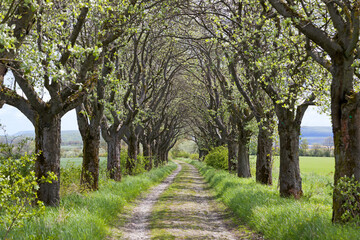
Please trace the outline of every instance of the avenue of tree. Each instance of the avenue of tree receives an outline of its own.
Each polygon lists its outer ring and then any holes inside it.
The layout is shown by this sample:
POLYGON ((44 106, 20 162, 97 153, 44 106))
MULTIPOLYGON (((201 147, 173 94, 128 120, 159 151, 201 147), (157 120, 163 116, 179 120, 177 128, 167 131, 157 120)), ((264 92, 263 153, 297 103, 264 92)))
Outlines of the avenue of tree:
MULTIPOLYGON (((353 177, 360 182, 360 128, 359 59, 360 3, 343 0, 338 1, 226 0, 169 0, 85 1, 2 0, 0 6, 0 105, 9 104, 20 110, 35 125, 37 158, 36 174, 40 184, 37 197, 47 205, 56 206, 60 200, 60 135, 61 117, 70 110, 76 109, 78 124, 83 142, 83 159, 81 185, 91 190, 98 190, 100 135, 106 140, 108 153, 107 168, 110 178, 120 182, 124 168, 130 175, 135 169, 140 151, 146 160, 146 171, 168 161, 168 153, 180 137, 191 137, 198 146, 200 160, 216 146, 227 146, 229 171, 236 171, 238 177, 250 177, 249 146, 251 139, 257 139, 256 181, 262 184, 272 185, 272 153, 275 140, 278 136, 280 149, 280 196, 301 198, 303 194, 299 160, 299 141, 301 121, 308 107, 331 101, 330 110, 333 124, 335 165, 335 187, 341 177, 353 177), (128 156, 125 166, 120 165, 121 141, 126 143, 128 156), (52 171, 58 178, 51 183, 42 183, 40 179, 46 176, 52 171)), ((333 191, 333 222, 340 222, 345 209, 339 192, 333 191)))

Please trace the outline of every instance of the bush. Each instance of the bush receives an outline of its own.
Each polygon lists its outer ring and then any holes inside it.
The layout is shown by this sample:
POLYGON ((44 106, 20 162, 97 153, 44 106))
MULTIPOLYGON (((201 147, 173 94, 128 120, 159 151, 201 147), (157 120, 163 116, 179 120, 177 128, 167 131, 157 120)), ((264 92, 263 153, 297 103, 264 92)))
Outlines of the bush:
POLYGON ((217 147, 211 150, 208 155, 206 155, 205 159, 205 163, 210 166, 211 166, 215 168, 228 170, 228 150, 226 147, 222 146, 219 147, 217 147))
POLYGON ((337 185, 335 186, 335 190, 337 191, 340 196, 340 197, 343 202, 342 206, 343 214, 341 217, 343 222, 354 222, 358 224, 360 223, 360 217, 359 219, 360 209, 360 184, 353 175, 351 178, 345 176, 340 178, 337 185))
MULTIPOLYGON (((25 155, 17 159, 11 158, 0 158, 0 235, 2 239, 6 239, 9 232, 15 228, 24 226, 25 221, 35 216, 43 214, 45 208, 42 202, 36 200, 37 196, 36 191, 39 187, 35 177, 34 166, 36 155, 30 155, 25 155), (35 204, 36 202, 37 206, 31 206, 35 204)), ((48 179, 42 179, 42 181, 50 182, 57 177, 53 174, 49 174, 48 179)))
MULTIPOLYGON (((42 202, 36 201, 37 197, 36 191, 39 187, 34 171, 36 156, 35 154, 29 155, 25 152, 30 141, 30 139, 23 139, 19 142, 15 143, 12 140, 9 144, 5 135, 6 142, 0 144, 0 239, 6 239, 8 235, 13 229, 23 227, 25 221, 35 216, 42 214, 45 208, 42 202), (38 206, 32 206, 36 204, 38 206)), ((55 179, 56 177, 53 173, 49 173, 49 177, 41 179, 42 182, 51 182, 51 179, 55 179)))
POLYGON ((198 160, 199 158, 199 154, 191 154, 190 157, 191 160, 198 160))

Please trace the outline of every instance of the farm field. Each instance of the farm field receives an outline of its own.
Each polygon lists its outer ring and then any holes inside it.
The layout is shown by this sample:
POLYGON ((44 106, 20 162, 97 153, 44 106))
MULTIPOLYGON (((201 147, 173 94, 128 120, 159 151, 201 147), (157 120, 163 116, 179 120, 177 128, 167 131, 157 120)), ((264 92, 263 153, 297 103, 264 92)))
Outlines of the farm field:
MULTIPOLYGON (((66 165, 70 165, 79 166, 82 164, 82 158, 80 157, 76 158, 61 158, 60 163, 61 167, 66 167, 66 165)), ((106 162, 106 157, 100 157, 100 163, 105 162, 106 162)))
POLYGON ((300 168, 301 172, 306 173, 314 173, 324 175, 333 175, 334 171, 335 161, 334 157, 300 157, 300 168))
MULTIPOLYGON (((315 173, 321 175, 332 176, 334 172, 335 159, 332 157, 300 157, 300 167, 301 173, 315 173)), ((82 159, 83 158, 80 157, 76 158, 61 158, 61 166, 64 167, 69 164, 74 164, 74 166, 78 166, 82 164, 82 159)), ((275 172, 278 172, 279 164, 279 158, 277 155, 274 159, 274 164, 273 168, 275 172)), ((255 170, 255 166, 256 156, 250 156, 251 165, 254 166, 253 170, 255 170)), ((106 157, 100 157, 100 163, 105 162, 106 162, 106 157)))
MULTIPOLYGON (((332 177, 334 172, 335 161, 334 157, 307 157, 301 156, 300 159, 300 169, 301 173, 309 173, 332 177)), ((280 162, 279 160, 279 156, 275 156, 274 161, 273 170, 275 174, 278 173, 279 169, 280 162)), ((250 163, 255 174, 256 156, 252 155, 251 157, 250 155, 250 163)))

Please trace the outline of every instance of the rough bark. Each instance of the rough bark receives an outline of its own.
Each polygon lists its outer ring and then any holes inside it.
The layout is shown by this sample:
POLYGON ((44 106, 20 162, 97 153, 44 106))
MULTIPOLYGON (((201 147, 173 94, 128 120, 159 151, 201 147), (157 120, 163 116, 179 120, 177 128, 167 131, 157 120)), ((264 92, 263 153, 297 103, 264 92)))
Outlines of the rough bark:
POLYGON ((110 179, 112 179, 116 181, 121 181, 121 166, 120 164, 121 160, 120 156, 121 150, 121 143, 120 145, 121 140, 116 137, 107 140, 108 151, 107 164, 107 170, 109 173, 110 179))
POLYGON ((228 145, 227 143, 228 151, 228 169, 230 173, 236 170, 236 162, 238 158, 238 144, 237 142, 232 140, 228 140, 228 145))
POLYGON ((160 158, 159 149, 159 145, 157 141, 155 140, 154 140, 151 145, 151 151, 153 155, 153 158, 155 167, 158 167, 159 165, 160 158))
POLYGON ((303 195, 302 186, 302 180, 300 175, 299 160, 299 144, 300 128, 300 124, 296 124, 290 121, 285 122, 285 120, 280 119, 278 125, 280 141, 280 171, 279 175, 280 187, 280 195, 284 197, 288 197, 292 196, 297 199, 303 195))
POLYGON ((265 130, 263 124, 260 124, 259 127, 258 139, 257 150, 256 173, 256 181, 260 183, 268 185, 272 185, 272 146, 273 148, 272 132, 267 127, 265 130))
POLYGON ((79 123, 79 127, 81 134, 83 142, 83 158, 81 178, 81 187, 92 190, 98 190, 99 170, 99 158, 100 136, 100 126, 92 128, 82 128, 79 123))
POLYGON ((137 162, 138 148, 138 138, 135 133, 131 133, 130 137, 128 139, 128 155, 126 163, 126 169, 127 171, 130 175, 133 174, 134 169, 137 162))
POLYGON ((37 192, 38 199, 48 206, 57 206, 60 201, 60 193, 59 195, 60 187, 60 147, 61 135, 60 131, 61 123, 61 119, 59 115, 51 115, 43 114, 36 119, 35 129, 36 135, 35 133, 36 152, 38 155, 35 165, 35 171, 37 179, 38 179, 40 188, 37 192), (53 172, 58 178, 50 183, 43 183, 41 180, 42 177, 47 177, 49 172, 53 172))
MULTIPOLYGON (((331 90, 331 111, 333 127, 334 140, 335 152, 334 150, 335 162, 335 168, 334 183, 337 184, 340 178, 345 176, 350 177, 354 176, 357 181, 360 181, 360 104, 360 94, 352 91, 353 88, 352 83, 354 69, 351 67, 352 59, 345 60, 342 56, 336 59, 331 90)), ((342 208, 343 202, 340 196, 340 193, 335 190, 333 196, 333 215, 332 220, 335 222, 342 222, 341 216, 344 214, 345 208, 342 208)))
POLYGON ((243 129, 239 129, 239 133, 238 152, 237 171, 237 176, 243 178, 247 178, 251 177, 250 169, 249 154, 248 148, 250 137, 250 133, 247 131, 243 129))
POLYGON ((143 154, 143 155, 146 160, 145 169, 148 171, 150 171, 152 168, 153 167, 152 156, 150 144, 144 139, 142 142, 143 154))

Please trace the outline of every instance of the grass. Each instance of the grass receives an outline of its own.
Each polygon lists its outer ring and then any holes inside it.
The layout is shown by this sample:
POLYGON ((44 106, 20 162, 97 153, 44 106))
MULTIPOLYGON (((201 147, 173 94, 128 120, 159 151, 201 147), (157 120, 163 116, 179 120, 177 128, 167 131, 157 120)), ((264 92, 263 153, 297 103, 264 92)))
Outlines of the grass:
MULTIPOLYGON (((301 156, 300 159, 300 167, 301 173, 313 173, 326 176, 333 176, 335 164, 335 159, 332 157, 307 157, 301 156)), ((275 156, 274 161, 273 169, 277 174, 279 167, 280 162, 279 160, 279 156, 275 156)), ((255 166, 256 162, 256 156, 252 155, 250 157, 250 161, 252 166, 255 166)), ((255 174, 255 168, 251 168, 254 172, 255 174)))
POLYGON ((117 219, 118 215, 129 202, 137 197, 142 192, 161 181, 177 167, 173 162, 167 165, 136 176, 127 176, 123 178, 122 182, 117 182, 102 179, 100 183, 100 190, 86 194, 80 194, 76 192, 65 196, 61 200, 60 206, 55 208, 49 207, 47 208, 44 216, 40 218, 35 218, 26 223, 24 227, 14 230, 9 237, 13 239, 105 239, 108 234, 110 229, 117 219))
MULTIPOLYGON (((201 162, 195 161, 190 162, 199 169, 216 193, 218 198, 223 202, 239 217, 254 230, 263 234, 266 239, 359 239, 359 234, 360 228, 350 225, 340 225, 332 224, 331 220, 332 208, 332 188, 331 190, 332 177, 331 173, 334 160, 330 158, 301 158, 301 162, 304 196, 301 200, 296 200, 288 198, 280 198, 277 187, 278 169, 276 160, 274 166, 274 185, 270 187, 256 183, 254 178, 246 179, 241 179, 222 170, 217 170, 208 166, 201 162)), ((256 160, 251 158, 252 163, 256 160)))
MULTIPOLYGON (((77 157, 79 158, 61 158, 60 163, 61 167, 66 167, 68 165, 80 166, 82 164, 83 158, 81 157, 77 157)), ((105 162, 107 158, 105 157, 100 157, 100 165, 103 162, 105 162)))
POLYGON ((335 163, 335 159, 332 157, 300 157, 300 169, 302 173, 315 173, 323 175, 330 175, 332 176, 334 172, 335 163))

